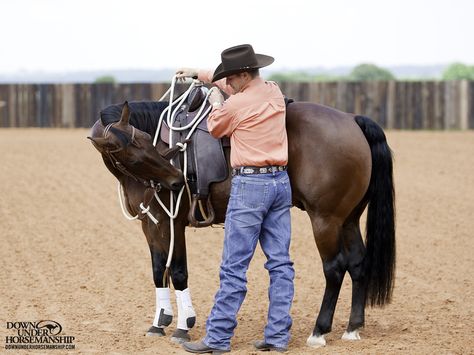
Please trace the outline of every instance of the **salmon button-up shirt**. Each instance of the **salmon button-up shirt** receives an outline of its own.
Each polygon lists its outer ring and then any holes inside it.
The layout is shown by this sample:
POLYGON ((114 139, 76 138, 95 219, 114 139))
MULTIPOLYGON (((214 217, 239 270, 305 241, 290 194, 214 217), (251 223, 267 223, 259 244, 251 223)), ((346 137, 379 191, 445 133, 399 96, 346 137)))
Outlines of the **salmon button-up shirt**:
MULTIPOLYGON (((220 107, 213 108, 208 118, 207 123, 209 131, 213 137, 218 138, 225 136, 231 137, 231 166, 235 168, 245 166, 254 166, 258 167, 270 165, 286 165, 288 160, 288 145, 285 121, 286 109, 283 95, 276 82, 264 81, 261 77, 256 77, 243 87, 239 93, 233 94, 233 89, 225 84, 226 79, 219 80, 215 84, 225 92, 231 95, 220 107)), ((199 71, 198 76, 199 80, 208 83, 212 81, 212 71, 199 71)))

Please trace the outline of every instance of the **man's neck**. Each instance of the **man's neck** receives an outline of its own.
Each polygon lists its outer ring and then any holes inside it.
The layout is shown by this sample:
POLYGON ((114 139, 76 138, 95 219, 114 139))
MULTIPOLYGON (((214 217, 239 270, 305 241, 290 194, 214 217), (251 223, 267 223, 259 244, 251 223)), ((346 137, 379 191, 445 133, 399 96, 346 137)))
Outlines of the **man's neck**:
POLYGON ((239 93, 244 91, 245 89, 249 87, 249 85, 255 80, 257 80, 261 77, 257 76, 255 77, 249 77, 249 81, 248 79, 242 86, 239 91, 239 93))

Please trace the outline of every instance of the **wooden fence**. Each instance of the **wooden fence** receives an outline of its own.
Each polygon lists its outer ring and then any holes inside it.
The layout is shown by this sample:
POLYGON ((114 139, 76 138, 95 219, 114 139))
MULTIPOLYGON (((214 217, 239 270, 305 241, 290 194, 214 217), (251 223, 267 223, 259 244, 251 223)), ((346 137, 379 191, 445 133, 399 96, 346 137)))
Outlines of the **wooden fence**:
MULTIPOLYGON (((385 128, 398 129, 474 129, 474 81, 424 82, 415 82, 390 81, 386 82, 345 82, 299 83, 282 82, 280 85, 284 94, 298 101, 310 101, 334 107, 344 111, 357 113, 371 117, 385 128)), ((12 84, 0 85, 0 127, 89 127, 97 120, 99 111, 109 104, 137 100, 158 100, 168 88, 169 84, 161 83, 145 83, 141 84, 12 84)), ((178 90, 183 90, 182 85, 178 90)))

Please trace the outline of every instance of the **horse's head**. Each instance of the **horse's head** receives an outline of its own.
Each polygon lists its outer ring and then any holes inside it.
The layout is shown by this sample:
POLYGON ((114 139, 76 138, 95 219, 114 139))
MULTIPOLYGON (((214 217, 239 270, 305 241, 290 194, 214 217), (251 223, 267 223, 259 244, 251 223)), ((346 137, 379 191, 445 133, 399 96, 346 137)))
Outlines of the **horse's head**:
POLYGON ((183 173, 170 164, 169 159, 179 151, 179 147, 172 148, 161 155, 153 144, 151 136, 147 133, 139 130, 129 124, 130 114, 130 110, 127 102, 124 103, 120 120, 104 129, 102 136, 96 137, 94 133, 92 137, 88 137, 93 143, 94 147, 102 154, 111 159, 116 168, 123 173, 147 182, 151 180, 156 181, 171 190, 178 190, 183 186, 184 182, 183 173))

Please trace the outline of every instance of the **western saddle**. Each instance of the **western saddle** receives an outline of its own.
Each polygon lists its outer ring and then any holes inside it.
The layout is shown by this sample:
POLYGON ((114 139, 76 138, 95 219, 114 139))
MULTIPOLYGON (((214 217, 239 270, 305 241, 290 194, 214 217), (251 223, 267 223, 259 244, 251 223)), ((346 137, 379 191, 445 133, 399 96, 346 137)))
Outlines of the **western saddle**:
MULTIPOLYGON (((195 227, 203 227, 211 225, 214 219, 214 211, 210 199, 210 184, 223 181, 227 179, 229 171, 223 148, 231 146, 228 138, 218 139, 211 136, 207 127, 207 117, 204 117, 199 123, 187 144, 187 180, 191 195, 191 207, 188 216, 189 223, 195 227), (205 201, 207 212, 203 210, 203 202, 205 201)), ((172 120, 172 127, 185 127, 195 118, 204 102, 206 95, 207 89, 201 85, 196 85, 189 94, 185 101, 177 110, 172 120)), ((185 142, 191 128, 176 131, 172 129, 170 137, 169 127, 164 119, 160 134, 161 140, 168 144, 170 139, 173 146, 177 143, 185 142)), ((183 170, 183 160, 179 155, 173 159, 173 165, 183 170)), ((202 112, 206 112, 210 104, 206 102, 202 112)))

